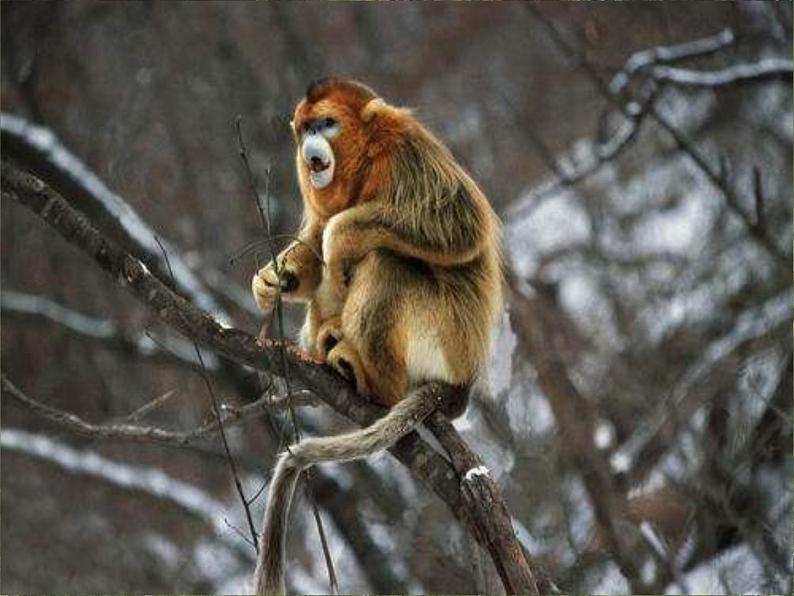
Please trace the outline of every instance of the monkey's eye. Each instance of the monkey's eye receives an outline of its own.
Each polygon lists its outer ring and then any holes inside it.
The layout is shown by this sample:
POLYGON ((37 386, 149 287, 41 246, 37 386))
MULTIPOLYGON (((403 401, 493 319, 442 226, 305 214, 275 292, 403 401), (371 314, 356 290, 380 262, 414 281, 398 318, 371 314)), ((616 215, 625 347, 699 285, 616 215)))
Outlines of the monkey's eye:
POLYGON ((328 140, 335 138, 339 132, 340 128, 339 124, 334 118, 330 117, 326 117, 319 121, 320 134, 328 140))

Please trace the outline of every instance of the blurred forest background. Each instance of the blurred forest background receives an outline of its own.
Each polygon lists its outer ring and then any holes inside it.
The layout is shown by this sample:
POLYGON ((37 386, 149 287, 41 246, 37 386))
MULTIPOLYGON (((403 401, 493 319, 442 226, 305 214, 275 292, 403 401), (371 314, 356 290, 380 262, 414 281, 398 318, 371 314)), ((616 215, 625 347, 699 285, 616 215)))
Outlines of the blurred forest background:
MULTIPOLYGON (((495 341, 488 399, 477 399, 455 426, 484 460, 507 500, 519 538, 562 591, 572 593, 791 593, 792 556, 792 367, 791 214, 792 164, 791 4, 782 2, 590 4, 571 3, 425 4, 2 2, 2 155, 21 158, 14 134, 66 149, 59 166, 95 194, 117 193, 150 228, 123 213, 150 245, 155 232, 192 272, 193 301, 237 327, 256 333, 259 319, 248 289, 257 256, 232 257, 263 233, 238 152, 233 123, 239 113, 259 186, 268 178, 276 234, 295 232, 301 212, 288 125, 290 113, 311 79, 332 74, 363 79, 392 103, 412 106, 479 182, 503 220, 508 274, 508 307, 495 341)), ((69 432, 2 396, 2 592, 240 593, 246 590, 255 557, 229 469, 216 436, 185 448, 104 440, 69 432)), ((6 200, 2 205, 2 365, 4 374, 29 396, 97 423, 130 420, 171 428, 192 429, 210 418, 210 406, 189 345, 29 211, 6 200), (156 409, 134 413, 160 395, 156 409)), ((312 483, 343 593, 498 593, 502 588, 489 559, 435 496, 386 453, 363 463, 319 467, 312 483)), ((310 506, 300 498, 288 540, 290 589, 306 593, 328 592, 326 570, 310 506)), ((262 490, 280 441, 271 424, 262 416, 227 430, 247 496, 262 490)), ((206 354, 219 400, 238 406, 258 398, 256 375, 206 354)), ((306 433, 338 432, 348 424, 323 406, 297 411, 306 433)), ((118 229, 95 203, 76 204, 111 236, 118 229)), ((289 309, 288 327, 295 330, 301 310, 289 309)), ((264 504, 261 495, 253 504, 257 528, 264 504)))

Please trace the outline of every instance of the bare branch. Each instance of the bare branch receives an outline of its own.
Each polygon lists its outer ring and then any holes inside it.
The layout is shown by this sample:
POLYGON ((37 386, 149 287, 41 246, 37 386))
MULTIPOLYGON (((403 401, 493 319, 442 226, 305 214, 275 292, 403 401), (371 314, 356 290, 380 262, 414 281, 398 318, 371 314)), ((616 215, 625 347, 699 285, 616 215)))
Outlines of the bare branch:
POLYGON ((635 481, 640 479, 646 474, 657 459, 652 453, 660 444, 667 445, 674 443, 669 435, 675 426, 672 416, 681 419, 688 419, 705 400, 702 388, 712 392, 718 389, 714 382, 714 377, 720 375, 720 364, 727 363, 728 368, 735 369, 736 363, 730 359, 744 346, 753 344, 763 339, 775 339, 778 334, 787 332, 790 327, 792 294, 790 289, 769 299, 762 304, 743 313, 738 319, 735 326, 711 344, 701 357, 685 371, 667 399, 663 400, 643 424, 639 425, 634 432, 612 455, 613 466, 624 472, 630 472, 635 481))
MULTIPOLYGON (((75 202, 83 212, 101 227, 105 229, 124 246, 138 254, 143 262, 163 280, 170 283, 166 264, 159 251, 154 232, 132 207, 106 185, 76 156, 63 145, 53 132, 46 128, 38 126, 12 114, 0 113, 0 130, 5 158, 11 157, 52 182, 53 187, 75 202)), ((165 244, 173 258, 174 288, 201 308, 228 318, 212 296, 203 288, 203 284, 182 259, 175 256, 178 252, 167 241, 165 244)))
POLYGON ((164 404, 178 393, 172 389, 156 397, 135 410, 125 417, 125 422, 136 422, 138 421, 149 413, 158 408, 164 404))
MULTIPOLYGON (((622 112, 625 120, 617 129, 611 138, 595 146, 592 160, 567 172, 544 152, 540 152, 548 164, 554 164, 553 171, 556 177, 538 186, 518 203, 509 208, 510 217, 524 217, 545 199, 565 188, 575 185, 599 171, 601 167, 617 158, 627 148, 637 135, 647 114, 649 105, 655 100, 657 89, 653 80, 650 85, 645 85, 640 88, 637 98, 627 105, 627 109, 622 112)), ((635 75, 656 64, 707 55, 733 45, 735 38, 731 30, 726 29, 715 35, 677 45, 653 47, 633 53, 626 62, 624 68, 613 77, 606 88, 613 96, 622 96, 635 75)), ((558 43, 566 43, 558 36, 558 43)), ((552 33, 546 21, 548 32, 552 33)))
MULTIPOLYGON (((201 376, 207 390, 212 410, 218 423, 217 428, 235 486, 244 511, 249 528, 254 549, 258 552, 258 539, 248 501, 245 495, 237 470, 237 465, 229 447, 220 407, 200 349, 197 343, 193 341, 194 350, 199 363, 201 376)), ((174 274, 168 254, 160 239, 155 237, 156 241, 166 263, 170 279, 174 282, 174 274)))
POLYGON ((508 288, 511 304, 510 315, 519 340, 526 350, 538 377, 538 382, 551 407, 561 436, 565 437, 565 450, 581 474, 599 526, 603 532, 612 555, 619 568, 631 585, 633 593, 655 593, 660 586, 650 586, 643 579, 640 571, 642 553, 631 548, 624 533, 618 528, 621 512, 626 510, 626 496, 617 486, 606 459, 600 454, 593 443, 597 419, 595 408, 577 389, 555 347, 558 342, 559 326, 556 321, 561 317, 553 304, 539 296, 532 299, 527 298, 517 289, 518 279, 508 277, 508 288))
MULTIPOLYGON (((516 538, 512 525, 510 515, 488 470, 478 456, 471 451, 446 417, 439 412, 435 412, 426 420, 426 424, 449 454, 454 468, 462 488, 463 496, 471 516, 475 534, 480 536, 478 541, 486 544, 489 551, 502 554, 493 558, 500 576, 516 578, 524 585, 536 588, 531 594, 538 594, 537 579, 531 569, 535 566, 516 538), (489 507, 485 510, 472 505, 478 502, 488 503, 489 507)), ((505 586, 508 594, 520 593, 519 585, 511 584, 505 586)))
POLYGON ((765 228, 764 208, 765 198, 760 168, 754 166, 752 170, 753 189, 755 217, 754 226, 761 228, 765 228))
POLYGON ((777 58, 766 58, 756 63, 744 64, 736 64, 722 69, 711 71, 703 71, 665 66, 656 66, 651 71, 651 76, 658 81, 684 86, 709 87, 718 87, 744 81, 784 77, 791 79, 793 67, 791 61, 777 58))
MULTIPOLYGON (((173 431, 154 426, 147 426, 124 423, 108 424, 95 424, 87 421, 77 415, 40 402, 28 396, 18 388, 3 374, 0 378, 3 394, 8 396, 38 415, 70 431, 99 438, 186 445, 211 434, 217 430, 220 421, 227 426, 239 424, 245 420, 259 416, 271 409, 273 402, 267 398, 263 398, 239 408, 224 407, 220 419, 215 419, 189 431, 173 431)), ((277 407, 286 407, 289 401, 285 399, 276 403, 277 407)))
POLYGON ((626 61, 622 70, 613 77, 608 87, 612 93, 618 95, 622 94, 630 82, 633 76, 650 66, 665 62, 667 63, 689 58, 702 57, 732 46, 735 42, 735 36, 731 29, 724 29, 715 35, 670 46, 658 46, 638 51, 632 54, 626 61))
POLYGON ((259 249, 263 246, 267 246, 268 250, 272 252, 275 245, 276 241, 288 239, 298 243, 311 251, 324 268, 325 264, 319 251, 297 235, 295 234, 273 234, 266 238, 254 240, 248 243, 233 254, 229 259, 232 265, 245 256, 259 249))
MULTIPOLYGON (((648 107, 656 98, 656 89, 654 85, 645 85, 640 92, 641 99, 632 103, 632 107, 623 114, 624 120, 611 137, 605 141, 594 146, 591 158, 585 163, 574 167, 564 168, 559 164, 559 160, 549 156, 548 152, 541 151, 542 156, 555 174, 554 178, 545 182, 532 190, 516 204, 510 207, 508 212, 510 218, 523 218, 540 205, 544 199, 551 197, 565 188, 573 186, 593 175, 605 165, 618 158, 637 136, 648 112, 648 107)), ((540 142, 535 140, 536 145, 540 142)))

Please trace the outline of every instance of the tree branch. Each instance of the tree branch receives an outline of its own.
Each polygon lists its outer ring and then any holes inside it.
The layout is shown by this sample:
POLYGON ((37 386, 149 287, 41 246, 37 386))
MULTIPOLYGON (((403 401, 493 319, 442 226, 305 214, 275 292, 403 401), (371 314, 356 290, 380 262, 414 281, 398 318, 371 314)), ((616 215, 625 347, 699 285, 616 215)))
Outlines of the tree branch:
POLYGON ((724 29, 717 34, 679 44, 666 46, 656 46, 634 52, 626 61, 624 67, 610 81, 609 90, 616 95, 622 94, 634 76, 649 67, 662 63, 668 63, 690 58, 705 56, 732 46, 736 39, 731 29, 724 29))
POLYGON ((121 489, 137 491, 177 507, 208 525, 218 542, 248 565, 253 559, 251 550, 236 539, 231 539, 222 522, 226 509, 225 505, 195 486, 167 475, 163 470, 151 466, 135 465, 116 461, 100 455, 93 451, 79 450, 68 444, 40 434, 13 428, 4 428, 0 441, 3 450, 11 450, 46 461, 71 473, 92 476, 121 489))
MULTIPOLYGON (((0 113, 0 136, 6 158, 11 157, 35 174, 44 178, 73 205, 77 205, 91 220, 128 250, 134 251, 147 266, 169 285, 169 271, 155 239, 157 235, 129 204, 116 194, 77 157, 65 147, 51 130, 34 124, 12 114, 0 113)), ((211 294, 205 290, 201 281, 168 242, 164 242, 172 261, 175 281, 171 287, 187 297, 200 308, 228 318, 211 294)))
MULTIPOLYGON (((537 576, 533 577, 529 564, 532 559, 514 535, 509 513, 496 485, 487 468, 476 454, 468 448, 447 417, 436 411, 427 419, 426 424, 449 454, 454 468, 462 488, 463 498, 471 518, 470 522, 478 539, 492 553, 501 553, 501 556, 493 558, 500 576, 517 577, 526 585, 533 585, 541 578, 537 576), (486 509, 477 505, 481 503, 487 504, 486 509)), ((519 593, 515 585, 506 586, 508 594, 519 593)), ((548 583, 548 579, 544 578, 544 583, 548 583)))
MULTIPOLYGON (((67 240, 78 247, 152 310, 165 322, 191 339, 239 363, 270 373, 280 370, 280 342, 257 340, 243 331, 225 327, 210 315, 198 309, 166 286, 140 261, 104 237, 57 193, 37 178, 3 161, 2 168, 2 195, 4 200, 12 200, 28 207, 67 240)), ((417 432, 412 432, 391 448, 390 452, 418 476, 428 482, 434 491, 448 506, 456 517, 471 527, 473 517, 479 518, 498 539, 486 543, 481 531, 473 527, 475 537, 488 549, 508 593, 538 594, 537 587, 527 561, 515 554, 522 552, 512 528, 508 526, 509 535, 504 535, 505 529, 493 527, 492 511, 493 503, 466 496, 450 465, 418 436, 417 432)), ((335 410, 359 425, 366 425, 383 415, 383 410, 356 394, 346 382, 323 365, 291 345, 287 345, 285 350, 287 369, 295 388, 311 390, 335 410)), ((494 496, 504 505, 498 493, 494 496)))
POLYGON ((703 71, 666 66, 656 66, 651 71, 651 75, 655 80, 683 86, 712 87, 722 86, 744 81, 782 77, 791 78, 793 67, 791 61, 777 58, 761 59, 758 63, 738 64, 714 71, 703 71))
MULTIPOLYGON (((180 337, 172 336, 156 337, 148 332, 131 332, 121 328, 114 320, 97 318, 69 308, 47 297, 4 289, 0 294, 0 308, 5 316, 17 317, 28 322, 33 319, 44 320, 60 326, 73 335, 116 351, 162 362, 169 362, 192 367, 199 365, 191 344, 180 337)), ((218 369, 217 359, 209 353, 205 362, 210 370, 218 369)))
MULTIPOLYGON (((545 199, 564 189, 575 185, 594 174, 604 165, 618 158, 637 136, 648 112, 648 108, 656 98, 657 92, 655 81, 648 81, 649 85, 642 86, 638 93, 639 99, 632 102, 632 108, 622 112, 624 121, 610 138, 596 145, 594 149, 592 158, 582 165, 577 165, 570 171, 564 171, 556 165, 558 160, 541 153, 547 163, 554 164, 553 170, 555 177, 533 189, 515 205, 511 205, 508 210, 511 217, 524 217, 545 199)), ((605 90, 615 96, 621 96, 637 74, 659 63, 673 62, 687 58, 698 57, 710 54, 730 46, 734 43, 735 37, 730 29, 726 29, 715 35, 676 45, 655 47, 638 51, 631 55, 626 61, 623 69, 613 76, 605 90)), ((547 20, 544 24, 551 35, 556 35, 556 30, 552 31, 547 20)), ((566 42, 558 36, 558 45, 566 42)))
MULTIPOLYGON (((0 377, 2 392, 39 416, 73 432, 98 438, 109 438, 136 441, 165 443, 177 445, 186 445, 211 434, 218 429, 218 418, 189 431, 173 431, 154 426, 122 423, 114 424, 97 424, 89 422, 75 414, 54 407, 30 397, 12 383, 4 373, 0 377)), ((224 408, 220 420, 227 427, 257 416, 270 409, 287 407, 287 399, 274 401, 267 397, 263 397, 240 408, 224 408)))
MULTIPOLYGON (((706 159, 687 137, 684 133, 674 126, 671 121, 654 103, 650 103, 649 115, 673 140, 681 151, 687 155, 708 181, 722 196, 729 211, 738 217, 756 243, 770 255, 777 266, 788 269, 791 260, 767 233, 765 229, 758 226, 741 206, 742 202, 737 192, 726 180, 723 172, 710 165, 706 159)), ((631 102, 627 100, 624 93, 616 93, 610 84, 606 82, 595 66, 590 62, 582 48, 566 40, 556 26, 532 3, 528 3, 524 6, 544 28, 552 41, 563 53, 573 60, 576 66, 589 78, 603 98, 628 119, 632 115, 631 102)))

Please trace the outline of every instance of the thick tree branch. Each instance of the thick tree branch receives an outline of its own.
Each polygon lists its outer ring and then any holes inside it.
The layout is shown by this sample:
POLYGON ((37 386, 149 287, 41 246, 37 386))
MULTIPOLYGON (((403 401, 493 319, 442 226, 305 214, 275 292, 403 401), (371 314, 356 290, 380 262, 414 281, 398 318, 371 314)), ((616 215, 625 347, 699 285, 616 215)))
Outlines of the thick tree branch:
MULTIPOLYGON (((218 321, 169 289, 139 260, 105 238, 58 194, 37 178, 4 162, 2 166, 2 199, 19 202, 33 211, 67 240, 78 247, 156 313, 165 322, 191 339, 241 364, 270 373, 281 370, 280 347, 277 342, 269 341, 260 342, 243 331, 222 326, 218 321)), ((472 527, 475 536, 489 551, 508 593, 538 594, 537 588, 527 561, 515 555, 522 552, 512 528, 508 525, 509 535, 503 535, 504 529, 490 528, 494 521, 493 502, 467 498, 453 468, 413 431, 389 451, 418 476, 426 481, 457 518, 470 525, 472 517, 479 518, 498 539, 485 543, 483 534, 476 526, 472 527)), ((348 384, 326 367, 292 346, 285 346, 287 369, 294 387, 312 391, 335 410, 359 425, 366 425, 383 415, 383 410, 355 394, 348 384)))
MULTIPOLYGON (((12 114, 0 113, 0 136, 2 140, 4 157, 10 157, 35 174, 43 178, 71 204, 76 205, 101 229, 128 250, 134 251, 148 268, 155 272, 167 285, 171 284, 168 268, 156 240, 156 234, 131 206, 115 193, 75 155, 65 147, 51 130, 34 124, 12 114)), ((174 273, 174 281, 171 287, 187 297, 199 307, 216 315, 228 318, 211 294, 204 289, 203 284, 169 243, 165 243, 174 273)))
MULTIPOLYGON (((468 448, 447 417, 437 411, 427 419, 426 424, 449 454, 453 466, 461 484, 463 497, 467 511, 471 517, 470 523, 473 527, 480 543, 485 545, 489 551, 502 553, 501 557, 494 557, 500 577, 524 577, 522 581, 529 585, 541 579, 532 575, 524 576, 530 570, 526 563, 530 561, 530 556, 515 538, 510 519, 510 515, 497 487, 488 470, 478 456, 468 448), (479 503, 487 504, 487 508, 479 507, 479 503)), ((517 592, 508 586, 508 594, 517 592)), ((548 584, 548 579, 544 578, 543 584, 548 584)))

